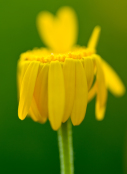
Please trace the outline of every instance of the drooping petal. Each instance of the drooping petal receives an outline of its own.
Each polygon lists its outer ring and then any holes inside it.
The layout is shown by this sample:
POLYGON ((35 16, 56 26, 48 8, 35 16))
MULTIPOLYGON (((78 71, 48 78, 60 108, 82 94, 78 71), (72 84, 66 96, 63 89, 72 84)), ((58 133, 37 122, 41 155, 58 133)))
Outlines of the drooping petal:
POLYGON ((75 96, 74 103, 72 111, 71 118, 73 125, 79 125, 81 123, 85 116, 87 104, 88 96, 88 94, 87 81, 84 69, 82 64, 81 61, 77 60, 75 60, 75 82, 76 80, 75 85, 75 96))
POLYGON ((102 120, 104 117, 105 110, 107 98, 107 94, 106 83, 104 74, 103 69, 101 63, 101 58, 98 56, 96 56, 96 57, 95 61, 96 59, 97 73, 96 77, 97 85, 97 91, 96 106, 96 112, 95 110, 96 117, 98 120, 102 120))
POLYGON ((98 42, 101 29, 99 26, 96 26, 94 29, 90 38, 87 46, 88 46, 88 48, 95 50, 98 42))
POLYGON ((37 121, 41 123, 45 123, 47 119, 48 118, 42 117, 42 116, 39 111, 36 103, 34 97, 33 98, 31 104, 31 106, 29 112, 29 113, 31 117, 34 121, 37 121))
POLYGON ((88 90, 89 90, 92 84, 94 76, 94 69, 93 60, 89 58, 84 58, 84 67, 87 80, 88 90))
POLYGON ((28 114, 33 120, 34 121, 36 122, 40 120, 37 118, 41 117, 41 116, 38 110, 34 97, 33 96, 30 109, 28 114))
POLYGON ((94 98, 97 93, 97 83, 96 81, 88 93, 88 102, 89 102, 94 98))
POLYGON ((45 63, 47 64, 45 64, 42 66, 41 67, 41 68, 37 77, 35 88, 34 93, 34 97, 37 104, 37 106, 43 120, 46 120, 48 116, 48 78, 49 64, 45 63))
POLYGON ((66 57, 66 59, 63 66, 64 81, 65 83, 65 106, 64 113, 63 122, 66 122, 69 117, 70 117, 72 109, 74 103, 75 91, 75 63, 74 59, 67 59, 66 57))
POLYGON ((38 16, 37 21, 37 25, 40 35, 42 39, 49 48, 56 52, 64 52, 69 51, 70 48, 76 43, 77 37, 77 20, 75 12, 71 8, 67 7, 63 7, 58 10, 56 18, 55 16, 48 12, 41 12, 38 16))
POLYGON ((32 100, 35 84, 38 71, 39 66, 39 62, 35 61, 31 61, 25 73, 22 81, 20 93, 20 97, 18 111, 18 115, 21 120, 25 119, 25 118, 29 111, 32 100))
POLYGON ((51 125, 54 130, 58 130, 61 125, 61 123, 63 118, 65 103, 65 93, 64 80, 63 71, 61 65, 59 61, 52 61, 50 64, 49 68, 48 85, 48 104, 49 114, 49 118, 51 125))
POLYGON ((124 94, 125 92, 125 87, 119 76, 117 74, 111 67, 108 63, 103 60, 102 59, 102 64, 103 68, 106 81, 106 84, 109 90, 116 96, 120 96, 124 94))
POLYGON ((98 99, 96 102, 95 109, 95 113, 97 120, 99 120, 100 121, 104 119, 105 112, 106 108, 106 105, 100 107, 100 104, 98 99))
POLYGON ((20 61, 18 62, 17 73, 17 81, 18 85, 17 83, 18 87, 18 99, 20 96, 20 90, 23 78, 28 67, 30 63, 30 61, 20 61))

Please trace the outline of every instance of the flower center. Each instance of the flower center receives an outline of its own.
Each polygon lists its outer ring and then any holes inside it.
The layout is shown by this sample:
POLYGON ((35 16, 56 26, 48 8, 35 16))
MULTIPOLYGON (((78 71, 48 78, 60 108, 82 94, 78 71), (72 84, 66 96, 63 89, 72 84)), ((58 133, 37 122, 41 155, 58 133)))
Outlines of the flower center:
POLYGON ((53 53, 49 50, 44 48, 39 49, 35 49, 31 51, 27 51, 27 52, 21 54, 21 60, 28 61, 26 60, 31 61, 39 61, 43 63, 50 63, 52 61, 57 61, 55 60, 62 62, 64 62, 66 58, 79 59, 80 59, 90 56, 96 52, 94 51, 84 47, 76 47, 74 48, 73 48, 71 52, 63 53, 64 54, 53 53))

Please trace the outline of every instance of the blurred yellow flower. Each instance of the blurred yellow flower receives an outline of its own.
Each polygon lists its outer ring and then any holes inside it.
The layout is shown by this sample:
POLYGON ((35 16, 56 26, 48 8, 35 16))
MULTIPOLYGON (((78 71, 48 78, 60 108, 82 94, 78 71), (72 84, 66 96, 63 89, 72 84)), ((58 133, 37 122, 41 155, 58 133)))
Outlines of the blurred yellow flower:
POLYGON ((90 39, 87 47, 76 46, 77 35, 78 31, 76 15, 72 8, 66 7, 61 7, 57 13, 55 18, 51 13, 47 12, 43 12, 38 15, 37 21, 37 25, 40 35, 42 39, 49 48, 47 50, 46 48, 36 49, 22 53, 18 62, 18 79, 19 99, 18 116, 22 121, 28 115, 35 121, 42 123, 44 123, 48 118, 50 122, 53 129, 57 131, 60 127, 62 122, 66 122, 70 116, 73 124, 74 125, 79 125, 84 119, 88 102, 96 95, 96 117, 98 120, 102 120, 104 116, 106 106, 107 96, 107 88, 115 95, 119 96, 124 94, 125 88, 122 82, 118 76, 115 72, 100 56, 96 54, 96 47, 100 31, 100 27, 98 26, 94 29, 90 39))

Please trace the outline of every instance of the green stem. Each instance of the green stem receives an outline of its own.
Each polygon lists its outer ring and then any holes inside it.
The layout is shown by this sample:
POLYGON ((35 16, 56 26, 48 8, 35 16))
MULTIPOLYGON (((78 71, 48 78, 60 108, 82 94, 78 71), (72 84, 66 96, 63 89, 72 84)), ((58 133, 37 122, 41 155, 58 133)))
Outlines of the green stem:
POLYGON ((72 127, 71 122, 69 119, 67 122, 63 123, 58 131, 58 142, 59 146, 60 160, 61 174, 74 174, 73 156, 73 152, 72 139, 72 127))

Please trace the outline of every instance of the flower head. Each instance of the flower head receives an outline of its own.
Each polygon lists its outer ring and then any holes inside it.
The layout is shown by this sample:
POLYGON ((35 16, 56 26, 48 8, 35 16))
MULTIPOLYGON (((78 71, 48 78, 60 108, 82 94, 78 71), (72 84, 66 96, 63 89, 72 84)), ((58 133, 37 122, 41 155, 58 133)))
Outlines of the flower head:
POLYGON ((18 79, 19 99, 18 116, 22 121, 28 115, 35 121, 42 123, 44 123, 48 118, 50 122, 53 129, 58 130, 62 122, 66 122, 70 116, 73 124, 74 125, 79 125, 84 119, 88 102, 96 95, 96 110, 95 115, 98 120, 102 120, 104 116, 105 112, 107 97, 107 88, 115 95, 123 95, 125 91, 125 88, 122 82, 118 76, 115 72, 100 56, 96 54, 96 47, 100 31, 100 27, 95 27, 92 34, 87 47, 74 46, 76 42, 77 36, 77 20, 76 16, 74 12, 71 8, 67 7, 62 7, 57 13, 57 18, 48 12, 44 12, 40 13, 37 20, 37 24, 39 32, 41 37, 49 48, 47 50, 46 48, 36 49, 22 53, 18 62, 18 79), (95 77, 95 82, 93 82, 95 77))

